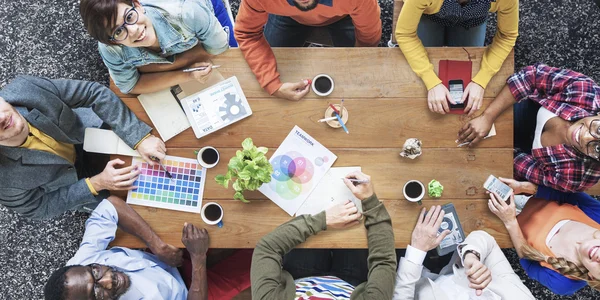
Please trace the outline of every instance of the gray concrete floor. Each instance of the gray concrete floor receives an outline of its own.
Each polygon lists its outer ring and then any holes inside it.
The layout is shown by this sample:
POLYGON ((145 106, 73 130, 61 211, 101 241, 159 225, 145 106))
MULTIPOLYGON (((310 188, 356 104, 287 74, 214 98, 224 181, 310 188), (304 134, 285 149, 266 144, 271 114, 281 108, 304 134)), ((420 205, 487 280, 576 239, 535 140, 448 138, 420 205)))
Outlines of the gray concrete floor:
MULTIPOLYGON (((108 84, 108 74, 96 50, 96 45, 83 30, 78 11, 78 0, 42 0, 36 1, 14 0, 0 0, 0 87, 19 74, 25 74, 55 78, 67 78, 89 80, 108 84)), ((572 68, 596 79, 600 79, 600 61, 595 58, 599 48, 600 10, 592 0, 529 0, 521 2, 520 13, 520 35, 515 49, 516 69, 540 61, 554 66, 572 68)), ((61 266, 75 253, 81 238, 86 214, 66 213, 62 217, 42 222, 26 220, 0 206, 0 299, 41 299, 43 285, 51 272, 61 266)), ((551 294, 537 283, 527 279, 526 283, 538 299, 599 299, 600 294, 587 288, 579 292, 575 296, 562 298, 551 294)), ((386 44, 391 32, 392 0, 380 0, 384 30, 382 45, 386 44)), ((526 278, 518 264, 514 250, 505 251, 521 278, 526 278)), ((495 32, 495 21, 491 20, 487 39, 495 32)), ((239 2, 235 0, 231 2, 235 13, 239 2)))

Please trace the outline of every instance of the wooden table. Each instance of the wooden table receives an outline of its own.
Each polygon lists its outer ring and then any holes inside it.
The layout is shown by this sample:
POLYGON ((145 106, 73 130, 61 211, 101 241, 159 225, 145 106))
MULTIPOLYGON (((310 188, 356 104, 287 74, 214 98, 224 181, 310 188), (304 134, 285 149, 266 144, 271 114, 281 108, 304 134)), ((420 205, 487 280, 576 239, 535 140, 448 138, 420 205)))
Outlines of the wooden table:
MULTIPOLYGON (((253 248, 259 239, 290 218, 282 209, 258 192, 246 193, 252 203, 246 204, 232 200, 233 190, 218 186, 213 179, 215 175, 225 173, 228 161, 240 147, 244 138, 252 137, 256 145, 269 147, 269 158, 294 126, 298 125, 338 156, 334 166, 361 166, 363 171, 372 176, 377 195, 384 203, 393 220, 396 248, 405 248, 408 243, 421 206, 404 200, 401 188, 407 180, 416 179, 426 184, 433 178, 444 184, 443 198, 439 199, 424 198, 423 206, 440 205, 450 202, 454 204, 466 233, 476 230, 484 230, 493 235, 502 247, 512 247, 510 239, 502 224, 487 208, 487 200, 482 184, 489 174, 506 177, 512 176, 513 120, 512 109, 504 113, 495 121, 497 136, 483 141, 474 149, 456 148, 455 141, 458 129, 469 119, 462 115, 440 115, 429 112, 426 103, 427 92, 422 82, 413 72, 399 49, 385 48, 289 48, 274 50, 283 81, 296 81, 323 73, 331 75, 335 82, 335 91, 328 98, 319 98, 312 92, 301 102, 291 102, 273 98, 261 89, 238 49, 232 49, 213 59, 215 64, 221 65, 220 72, 226 77, 237 76, 253 110, 254 115, 197 141, 191 128, 167 142, 168 155, 195 158, 194 150, 207 145, 215 146, 221 153, 221 161, 217 167, 208 171, 203 201, 215 201, 221 204, 225 211, 222 228, 205 225, 197 214, 137 206, 132 206, 166 242, 182 247, 181 230, 184 222, 191 222, 209 229, 211 248, 253 248), (329 102, 338 102, 342 96, 349 111, 348 134, 318 122, 329 102), (413 161, 399 156, 404 141, 412 136, 423 141, 423 155, 413 161)), ((300 247, 317 248, 367 248, 367 240, 364 225, 350 229, 325 231, 303 243, 300 247)), ((484 48, 429 48, 430 59, 436 68, 440 59, 472 60, 474 75, 479 68, 484 48)), ((484 109, 504 86, 506 78, 514 72, 512 52, 498 73, 490 82, 485 92, 484 109)), ((152 124, 135 96, 122 94, 112 84, 111 87, 142 121, 152 124)), ((145 246, 138 239, 119 230, 112 244, 136 248, 145 246)))

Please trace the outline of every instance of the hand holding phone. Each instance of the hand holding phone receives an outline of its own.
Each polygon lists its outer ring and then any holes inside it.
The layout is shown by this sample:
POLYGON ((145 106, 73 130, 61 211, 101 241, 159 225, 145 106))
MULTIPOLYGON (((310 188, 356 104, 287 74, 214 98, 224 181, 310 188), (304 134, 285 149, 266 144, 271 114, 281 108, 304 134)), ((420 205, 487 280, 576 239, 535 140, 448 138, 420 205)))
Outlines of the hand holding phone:
POLYGON ((450 109, 463 109, 465 105, 462 98, 463 98, 464 87, 463 82, 462 80, 450 80, 449 83, 449 92, 452 100, 453 100, 455 104, 450 103, 450 109))
POLYGON ((495 193, 500 196, 503 201, 507 201, 511 194, 513 194, 513 189, 511 188, 507 185, 494 176, 490 175, 485 182, 483 186, 485 189, 492 193, 495 193))

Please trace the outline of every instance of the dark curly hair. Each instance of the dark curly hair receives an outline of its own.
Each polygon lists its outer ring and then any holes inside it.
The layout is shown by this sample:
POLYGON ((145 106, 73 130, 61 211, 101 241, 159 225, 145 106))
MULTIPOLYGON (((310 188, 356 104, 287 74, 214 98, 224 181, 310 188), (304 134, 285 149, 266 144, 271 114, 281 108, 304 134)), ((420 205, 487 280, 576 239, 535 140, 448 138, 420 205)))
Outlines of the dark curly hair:
POLYGON ((70 266, 66 266, 59 269, 54 272, 53 273, 48 280, 44 288, 44 294, 45 300, 61 300, 66 299, 66 293, 65 286, 66 274, 71 268, 75 267, 79 267, 79 265, 74 265, 70 266))
POLYGON ((128 5, 132 5, 132 0, 81 0, 80 5, 80 14, 82 18, 83 24, 90 36, 102 43, 112 45, 113 43, 110 39, 110 35, 109 30, 116 21, 118 12, 118 4, 123 3, 128 5))

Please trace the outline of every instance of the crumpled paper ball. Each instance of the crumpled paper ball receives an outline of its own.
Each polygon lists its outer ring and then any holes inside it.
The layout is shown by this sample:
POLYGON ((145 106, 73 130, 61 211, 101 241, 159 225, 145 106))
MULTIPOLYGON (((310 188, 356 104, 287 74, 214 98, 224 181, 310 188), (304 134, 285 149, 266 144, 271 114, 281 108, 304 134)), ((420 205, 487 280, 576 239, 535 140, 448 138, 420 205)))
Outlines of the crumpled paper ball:
POLYGON ((430 181, 428 185, 428 193, 429 197, 437 198, 441 197, 444 188, 443 186, 440 182, 434 179, 430 181))
POLYGON ((422 143, 419 139, 415 138, 410 138, 405 141, 402 152, 400 152, 400 156, 405 157, 409 157, 407 158, 413 159, 421 155, 422 151, 421 147, 422 143))

